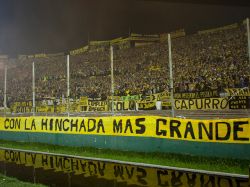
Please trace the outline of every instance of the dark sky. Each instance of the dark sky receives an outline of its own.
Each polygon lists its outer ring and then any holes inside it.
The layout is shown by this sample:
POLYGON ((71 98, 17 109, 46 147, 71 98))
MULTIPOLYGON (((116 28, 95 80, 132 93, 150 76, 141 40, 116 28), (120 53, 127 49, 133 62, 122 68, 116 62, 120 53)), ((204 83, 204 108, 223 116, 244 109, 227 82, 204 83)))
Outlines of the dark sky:
POLYGON ((11 54, 21 54, 48 53, 63 52, 72 49, 78 48, 87 44, 88 37, 92 40, 106 40, 122 36, 127 36, 130 28, 132 32, 148 34, 167 32, 182 28, 185 28, 187 32, 193 32, 199 30, 233 23, 244 19, 250 16, 250 5, 240 5, 236 2, 248 2, 243 0, 237 0, 233 1, 229 0, 232 4, 213 4, 212 0, 210 4, 204 3, 198 4, 194 2, 202 2, 202 0, 177 0, 173 3, 174 0, 165 1, 149 0, 145 1, 141 0, 47 0, 0 0, 0 53, 11 54))

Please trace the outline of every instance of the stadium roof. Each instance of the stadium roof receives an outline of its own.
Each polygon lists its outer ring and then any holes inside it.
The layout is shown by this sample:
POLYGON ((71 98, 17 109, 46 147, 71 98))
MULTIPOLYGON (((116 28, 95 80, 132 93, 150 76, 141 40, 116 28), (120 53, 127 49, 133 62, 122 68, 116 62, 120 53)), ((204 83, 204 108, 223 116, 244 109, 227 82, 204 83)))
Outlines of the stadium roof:
POLYGON ((191 4, 189 3, 196 4, 210 4, 219 5, 240 6, 250 6, 250 1, 248 0, 139 0, 142 1, 158 1, 176 3, 187 3, 191 4))
POLYGON ((137 33, 150 34, 169 32, 183 28, 188 32, 194 32, 200 30, 211 28, 238 22, 250 16, 250 0, 52 0, 0 0, 0 53, 9 54, 55 53, 77 48, 86 45, 89 40, 107 40, 123 36, 127 36, 130 31, 137 33))

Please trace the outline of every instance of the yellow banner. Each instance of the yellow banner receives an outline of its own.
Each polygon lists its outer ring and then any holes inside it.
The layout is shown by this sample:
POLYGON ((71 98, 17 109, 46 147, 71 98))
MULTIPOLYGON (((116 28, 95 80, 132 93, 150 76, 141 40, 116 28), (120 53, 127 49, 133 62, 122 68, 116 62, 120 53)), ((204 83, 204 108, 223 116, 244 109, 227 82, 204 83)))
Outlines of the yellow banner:
POLYGON ((225 89, 225 90, 228 94, 230 96, 250 96, 250 88, 246 88, 248 87, 244 88, 233 88, 225 89))
POLYGON ((12 118, 4 117, 0 117, 0 131, 30 132, 45 133, 79 134, 86 135, 98 135, 121 136, 148 137, 169 139, 176 140, 181 140, 203 142, 234 143, 250 144, 250 118, 215 120, 200 120, 184 119, 154 116, 115 116, 113 117, 16 117, 12 118))
POLYGON ((37 168, 45 170, 51 170, 56 172, 67 173, 74 173, 74 175, 84 175, 85 178, 90 177, 95 177, 99 179, 114 180, 117 182, 122 182, 128 185, 147 186, 190 186, 194 187, 207 186, 212 186, 216 187, 223 186, 238 186, 247 187, 247 179, 245 180, 240 179, 214 175, 209 175, 200 173, 194 173, 167 169, 153 168, 128 164, 123 164, 111 162, 106 162, 95 160, 86 160, 78 158, 68 157, 56 155, 36 154, 37 153, 22 152, 10 150, 0 150, 0 161, 8 163, 14 163, 18 165, 22 165, 30 167, 37 168))
POLYGON ((46 54, 42 53, 40 54, 28 55, 28 58, 46 58, 48 56, 46 54))
POLYGON ((175 109, 180 110, 222 110, 229 109, 229 102, 227 98, 205 98, 201 99, 174 99, 175 109))

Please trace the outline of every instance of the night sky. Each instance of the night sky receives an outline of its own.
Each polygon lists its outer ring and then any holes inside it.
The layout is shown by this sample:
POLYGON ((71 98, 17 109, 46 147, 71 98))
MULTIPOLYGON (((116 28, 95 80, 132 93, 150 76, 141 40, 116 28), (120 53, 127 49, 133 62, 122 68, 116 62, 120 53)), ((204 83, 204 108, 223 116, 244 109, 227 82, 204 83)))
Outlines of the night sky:
MULTIPOLYGON (((238 22, 250 16, 250 5, 244 0, 236 0, 234 1, 228 0, 229 4, 213 4, 213 0, 209 4, 205 3, 199 4, 195 3, 203 0, 176 0, 174 4, 172 0, 167 1, 147 0, 68 0, 0 0, 0 53, 7 54, 21 54, 50 53, 63 52, 84 46, 88 43, 88 39, 93 40, 107 40, 122 36, 127 36, 130 30, 136 33, 148 34, 161 33, 173 31, 184 27, 188 34, 195 31, 238 22)), ((216 0, 218 3, 223 1, 216 0)), ((208 3, 208 0, 203 1, 208 3)))

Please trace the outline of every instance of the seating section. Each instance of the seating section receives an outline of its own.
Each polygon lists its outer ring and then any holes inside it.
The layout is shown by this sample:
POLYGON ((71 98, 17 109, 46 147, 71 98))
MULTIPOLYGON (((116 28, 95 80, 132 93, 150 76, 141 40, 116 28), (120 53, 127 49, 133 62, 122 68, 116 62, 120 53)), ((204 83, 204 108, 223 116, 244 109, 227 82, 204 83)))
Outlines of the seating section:
MULTIPOLYGON (((215 89, 221 92, 226 88, 238 88, 249 87, 250 64, 248 58, 246 28, 242 25, 235 28, 208 33, 187 35, 183 37, 172 39, 172 47, 174 86, 174 92, 190 92, 214 90, 215 89)), ((115 95, 126 95, 143 94, 145 95, 169 90, 168 46, 167 42, 158 42, 149 45, 119 49, 114 49, 114 77, 115 95)), ((56 97, 54 98, 66 97, 67 86, 66 81, 66 56, 55 56, 50 57, 10 59, 8 63, 7 93, 8 97, 8 103, 20 100, 32 100, 32 62, 35 62, 36 71, 35 75, 36 85, 36 98, 56 97)), ((83 96, 106 99, 110 94, 111 85, 110 50, 108 45, 100 51, 96 50, 87 51, 77 55, 70 56, 70 97, 74 99, 83 96)), ((3 102, 3 96, 4 74, 2 69, 0 75, 0 94, 1 106, 3 102)))

